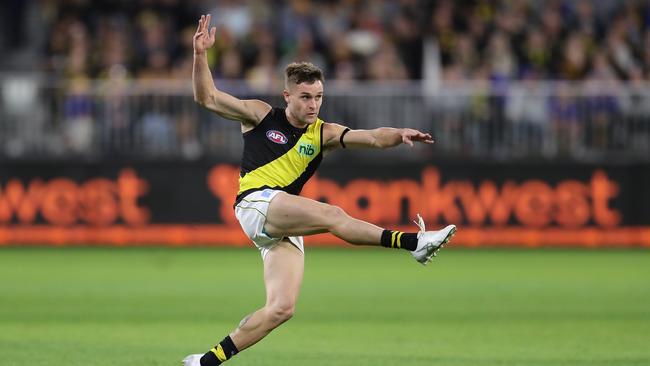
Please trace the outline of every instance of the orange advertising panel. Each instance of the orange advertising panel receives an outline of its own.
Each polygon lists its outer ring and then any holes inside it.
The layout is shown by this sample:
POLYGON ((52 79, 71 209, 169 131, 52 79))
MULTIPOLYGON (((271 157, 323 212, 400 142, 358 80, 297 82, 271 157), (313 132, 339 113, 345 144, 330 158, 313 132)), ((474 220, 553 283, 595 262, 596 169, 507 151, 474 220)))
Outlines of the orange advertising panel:
MULTIPOLYGON (((476 163, 375 166, 338 165, 325 168, 305 186, 302 195, 339 206, 351 215, 390 228, 412 231, 416 228, 409 222, 419 212, 431 228, 453 222, 460 227, 454 244, 468 246, 525 246, 650 247, 650 196, 645 191, 650 179, 647 167, 632 166, 542 165, 488 165, 476 163)), ((0 166, 0 245, 107 245, 249 245, 234 216, 232 206, 238 187, 238 167, 226 164, 178 163, 88 165, 67 163, 60 166, 53 164, 34 164, 15 166, 0 166)), ((308 243, 323 245, 342 245, 342 241, 330 235, 319 235, 307 239, 308 243)))

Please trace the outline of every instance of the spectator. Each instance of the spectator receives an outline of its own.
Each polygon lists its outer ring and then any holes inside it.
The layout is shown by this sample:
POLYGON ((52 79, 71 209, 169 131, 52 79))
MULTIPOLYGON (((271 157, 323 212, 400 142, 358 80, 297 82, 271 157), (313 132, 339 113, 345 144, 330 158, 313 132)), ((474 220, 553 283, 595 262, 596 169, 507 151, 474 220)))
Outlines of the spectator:
POLYGON ((124 19, 120 17, 105 17, 98 23, 97 37, 100 41, 95 45, 96 49, 97 58, 93 67, 96 76, 100 78, 107 78, 110 71, 114 66, 119 65, 125 68, 130 67, 129 71, 132 75, 135 71, 132 54, 132 49, 129 42, 130 38, 130 31, 124 19))
POLYGON ((520 61, 520 74, 527 74, 528 71, 539 73, 543 77, 548 76, 552 57, 550 46, 549 46, 545 35, 539 28, 531 28, 528 32, 520 61))
POLYGON ((83 155, 93 150, 93 137, 95 125, 93 117, 93 101, 90 92, 90 82, 85 78, 81 77, 77 77, 70 80, 63 104, 64 125, 63 130, 64 142, 66 150, 74 154, 83 155))
POLYGON ((418 16, 418 10, 412 7, 408 7, 401 10, 392 20, 391 28, 394 35, 395 45, 399 55, 407 70, 409 79, 421 79, 422 75, 423 39, 417 22, 418 16))
POLYGON ((486 56, 487 61, 490 68, 491 77, 508 79, 515 76, 516 66, 516 60, 507 36, 503 33, 498 32, 493 34, 489 41, 486 56))
POLYGON ((457 39, 457 46, 454 51, 453 57, 453 64, 458 65, 462 74, 466 76, 471 74, 477 67, 479 63, 479 57, 474 40, 472 37, 465 34, 460 34, 457 39))
POLYGON ((132 128, 128 112, 129 110, 129 102, 126 92, 128 85, 128 72, 124 65, 113 65, 108 71, 106 77, 106 81, 103 85, 101 92, 103 110, 99 111, 100 124, 103 131, 102 135, 104 139, 102 143, 105 152, 109 154, 117 156, 127 153, 132 149, 133 143, 131 139, 132 133, 132 128))
POLYGON ((150 107, 146 108, 146 112, 138 123, 135 131, 138 143, 145 152, 154 155, 168 155, 174 151, 176 144, 172 122, 169 112, 165 110, 164 105, 169 105, 163 95, 153 95, 150 107))
POLYGON ((588 76, 585 86, 586 95, 584 103, 584 115, 586 117, 586 131, 587 139, 586 144, 595 148, 603 150, 615 147, 621 148, 625 137, 623 131, 625 126, 620 116, 620 109, 618 97, 618 80, 615 72, 608 62, 607 58, 603 52, 599 52, 594 56, 592 69, 588 76))
POLYGON ((453 4, 449 1, 441 1, 436 7, 433 12, 431 19, 431 30, 437 41, 440 52, 441 62, 445 67, 451 63, 456 41, 456 33, 453 27, 453 4))
POLYGON ((515 150, 524 153, 530 153, 542 150, 542 142, 546 133, 546 126, 548 119, 548 112, 544 103, 544 94, 539 87, 539 83, 540 75, 534 70, 530 70, 523 75, 523 83, 516 85, 508 89, 508 94, 506 110, 506 115, 508 120, 512 125, 512 145, 515 150))
POLYGON ((592 39, 601 39, 603 35, 602 23, 596 18, 592 1, 588 0, 580 0, 575 2, 575 7, 572 16, 573 19, 569 22, 573 31, 584 34, 592 39))
POLYGON ((334 37, 330 46, 331 54, 332 58, 331 73, 330 77, 338 81, 350 81, 358 78, 360 74, 359 68, 354 56, 343 35, 342 34, 334 37))
POLYGON ((211 12, 214 26, 227 32, 231 36, 236 39, 242 39, 249 33, 252 23, 252 18, 248 4, 245 2, 234 0, 220 0, 211 12))
POLYGON ((264 47, 259 51, 257 60, 253 67, 249 69, 246 75, 246 79, 251 87, 255 90, 266 91, 271 90, 276 87, 282 85, 278 75, 276 58, 274 50, 270 47, 264 47))
POLYGON ((398 56, 395 46, 385 38, 377 52, 374 56, 368 59, 366 70, 367 72, 367 78, 370 80, 406 80, 408 76, 406 68, 398 56))
POLYGON ((585 37, 579 33, 573 33, 569 35, 564 47, 563 56, 559 69, 559 75, 561 79, 572 80, 577 80, 584 79, 587 72, 589 56, 588 51, 588 46, 586 43, 585 37))
MULTIPOLYGON (((324 70, 326 70, 327 63, 323 55, 315 49, 315 38, 313 34, 309 29, 307 28, 300 30, 296 37, 294 46, 286 53, 279 63, 281 65, 287 65, 292 62, 300 62, 305 61, 310 62, 324 70)), ((279 74, 283 70, 278 70, 279 74)))
POLYGON ((581 137, 582 132, 579 125, 579 107, 574 94, 574 90, 565 84, 560 84, 551 97, 548 104, 551 123, 551 128, 554 138, 550 139, 558 145, 553 148, 562 155, 568 155, 577 147, 583 145, 578 143, 581 137))

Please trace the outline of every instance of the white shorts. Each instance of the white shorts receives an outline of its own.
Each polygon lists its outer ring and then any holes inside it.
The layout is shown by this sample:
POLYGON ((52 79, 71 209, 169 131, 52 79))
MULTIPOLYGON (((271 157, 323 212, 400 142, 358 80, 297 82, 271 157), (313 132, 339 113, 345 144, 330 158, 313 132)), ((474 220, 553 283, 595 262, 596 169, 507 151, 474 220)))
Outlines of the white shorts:
MULTIPOLYGON (((271 201, 281 191, 269 189, 252 192, 241 199, 241 200, 235 207, 235 215, 239 222, 245 233, 253 242, 260 251, 263 259, 269 251, 283 239, 283 237, 275 238, 268 235, 264 230, 268 208, 271 201)), ((302 236, 285 237, 304 254, 304 244, 302 236)))

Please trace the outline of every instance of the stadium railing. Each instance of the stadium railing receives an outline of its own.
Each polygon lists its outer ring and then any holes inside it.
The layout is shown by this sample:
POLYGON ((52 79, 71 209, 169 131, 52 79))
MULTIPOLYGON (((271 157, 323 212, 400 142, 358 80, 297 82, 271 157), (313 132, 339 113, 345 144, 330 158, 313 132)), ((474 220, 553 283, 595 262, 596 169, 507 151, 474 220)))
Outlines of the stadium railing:
MULTIPOLYGON (((650 161, 650 84, 635 85, 626 83, 534 81, 499 83, 484 81, 432 84, 417 82, 380 82, 327 83, 320 117, 327 121, 343 123, 353 128, 372 128, 381 126, 410 127, 433 133, 436 143, 433 148, 395 149, 385 152, 384 157, 407 161, 429 156, 507 160, 534 159, 568 159, 578 161, 650 161)), ((80 159, 102 160, 123 157, 147 160, 166 159, 193 160, 204 157, 236 162, 240 156, 242 143, 239 126, 203 110, 193 102, 190 80, 137 81, 124 79, 99 81, 81 79, 57 80, 34 74, 0 74, 0 159, 80 159)), ((283 105, 280 86, 271 90, 256 90, 242 81, 218 81, 220 88, 241 98, 260 98, 274 105, 283 105)), ((355 153, 355 159, 371 159, 374 155, 362 151, 355 153)), ((337 158, 347 158, 345 152, 337 158)))

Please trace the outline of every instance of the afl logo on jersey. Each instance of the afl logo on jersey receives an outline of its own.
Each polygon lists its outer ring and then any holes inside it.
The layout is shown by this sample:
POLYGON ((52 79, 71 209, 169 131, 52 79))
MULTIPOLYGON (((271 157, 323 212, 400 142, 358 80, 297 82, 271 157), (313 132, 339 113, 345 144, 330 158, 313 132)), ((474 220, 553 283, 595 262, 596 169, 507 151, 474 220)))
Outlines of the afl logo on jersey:
POLYGON ((279 144, 286 144, 288 141, 287 137, 282 133, 278 131, 274 130, 270 130, 266 132, 266 137, 273 142, 279 144))

